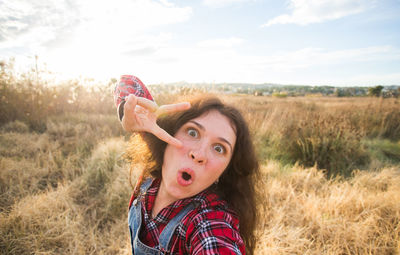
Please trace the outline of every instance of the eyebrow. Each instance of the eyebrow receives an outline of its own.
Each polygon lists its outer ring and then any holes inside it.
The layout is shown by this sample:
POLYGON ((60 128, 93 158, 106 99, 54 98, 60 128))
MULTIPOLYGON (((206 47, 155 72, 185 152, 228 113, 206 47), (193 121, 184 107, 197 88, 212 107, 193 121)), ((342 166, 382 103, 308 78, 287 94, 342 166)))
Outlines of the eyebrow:
MULTIPOLYGON (((189 122, 194 124, 200 129, 204 131, 206 130, 204 126, 197 122, 193 120, 190 120, 189 122)), ((228 140, 222 137, 218 137, 218 139, 224 142, 229 145, 229 146, 231 150, 232 153, 233 150, 231 143, 228 140)))

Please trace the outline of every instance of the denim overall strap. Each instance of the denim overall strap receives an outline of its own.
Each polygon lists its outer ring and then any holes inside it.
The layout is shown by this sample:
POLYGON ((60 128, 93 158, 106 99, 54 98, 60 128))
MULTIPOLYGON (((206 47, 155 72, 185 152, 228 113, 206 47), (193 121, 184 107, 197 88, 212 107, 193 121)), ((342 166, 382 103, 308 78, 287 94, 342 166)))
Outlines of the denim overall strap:
POLYGON ((130 232, 131 240, 132 254, 144 254, 148 255, 155 254, 162 254, 159 250, 148 246, 142 243, 139 239, 139 234, 142 223, 141 206, 141 199, 145 194, 147 190, 150 186, 152 182, 152 179, 147 179, 140 188, 140 192, 137 198, 133 202, 131 207, 129 211, 128 221, 130 232))
POLYGON ((185 207, 172 219, 169 222, 165 227, 160 235, 159 240, 160 250, 164 252, 168 253, 168 246, 175 231, 180 222, 187 214, 190 211, 196 207, 196 205, 194 202, 190 203, 185 207))

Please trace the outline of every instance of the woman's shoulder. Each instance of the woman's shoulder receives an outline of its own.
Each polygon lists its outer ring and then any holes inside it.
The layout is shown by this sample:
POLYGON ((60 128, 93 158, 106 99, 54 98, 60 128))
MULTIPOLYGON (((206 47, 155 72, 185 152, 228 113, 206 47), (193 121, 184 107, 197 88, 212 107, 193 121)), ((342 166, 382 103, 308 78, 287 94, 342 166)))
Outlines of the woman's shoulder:
POLYGON ((150 189, 153 189, 153 193, 157 192, 160 181, 159 179, 150 177, 143 179, 143 176, 140 176, 137 181, 136 183, 129 202, 129 207, 127 208, 131 208, 132 205, 134 200, 140 196, 142 196, 152 194, 151 192, 146 192, 150 189))
POLYGON ((239 230, 239 220, 237 215, 230 207, 227 202, 215 193, 207 191, 199 194, 199 195, 193 198, 193 202, 196 203, 196 208, 189 214, 190 220, 194 225, 199 224, 206 222, 210 222, 224 224, 228 224, 231 228, 239 230))

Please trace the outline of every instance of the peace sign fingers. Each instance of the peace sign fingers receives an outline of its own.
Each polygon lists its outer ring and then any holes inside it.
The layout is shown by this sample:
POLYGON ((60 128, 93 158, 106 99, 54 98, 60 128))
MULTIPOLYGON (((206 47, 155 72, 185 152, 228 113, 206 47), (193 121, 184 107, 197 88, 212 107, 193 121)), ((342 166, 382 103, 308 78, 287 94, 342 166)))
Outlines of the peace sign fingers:
POLYGON ((182 102, 182 103, 171 104, 165 105, 160 106, 156 111, 156 113, 157 117, 162 116, 162 115, 186 110, 190 108, 190 103, 186 102, 182 102))
POLYGON ((161 140, 165 141, 167 143, 178 147, 182 146, 182 143, 157 125, 156 121, 160 116, 180 111, 186 110, 190 108, 190 103, 181 103, 165 105, 158 107, 155 102, 145 98, 136 96, 131 94, 128 97, 124 106, 124 115, 122 119, 122 124, 123 128, 127 131, 134 132, 136 131, 141 132, 148 132, 153 134, 161 140))

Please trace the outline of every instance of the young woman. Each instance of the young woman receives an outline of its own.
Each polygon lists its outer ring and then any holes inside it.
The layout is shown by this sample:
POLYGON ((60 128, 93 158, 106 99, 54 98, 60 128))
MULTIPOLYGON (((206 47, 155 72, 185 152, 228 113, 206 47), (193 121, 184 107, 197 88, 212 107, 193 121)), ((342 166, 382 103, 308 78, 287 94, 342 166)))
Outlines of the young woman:
POLYGON ((133 76, 124 76, 116 90, 116 97, 122 124, 125 130, 139 133, 128 151, 132 161, 145 161, 144 175, 150 177, 139 181, 131 200, 128 220, 133 254, 208 254, 253 254, 256 239, 254 233, 257 213, 255 185, 258 179, 258 165, 247 125, 239 111, 235 108, 225 104, 217 98, 211 97, 200 98, 188 103, 175 104, 158 107, 140 80, 133 76), (145 143, 145 150, 140 149, 139 140, 145 143), (130 92, 126 87, 133 88, 130 92))

